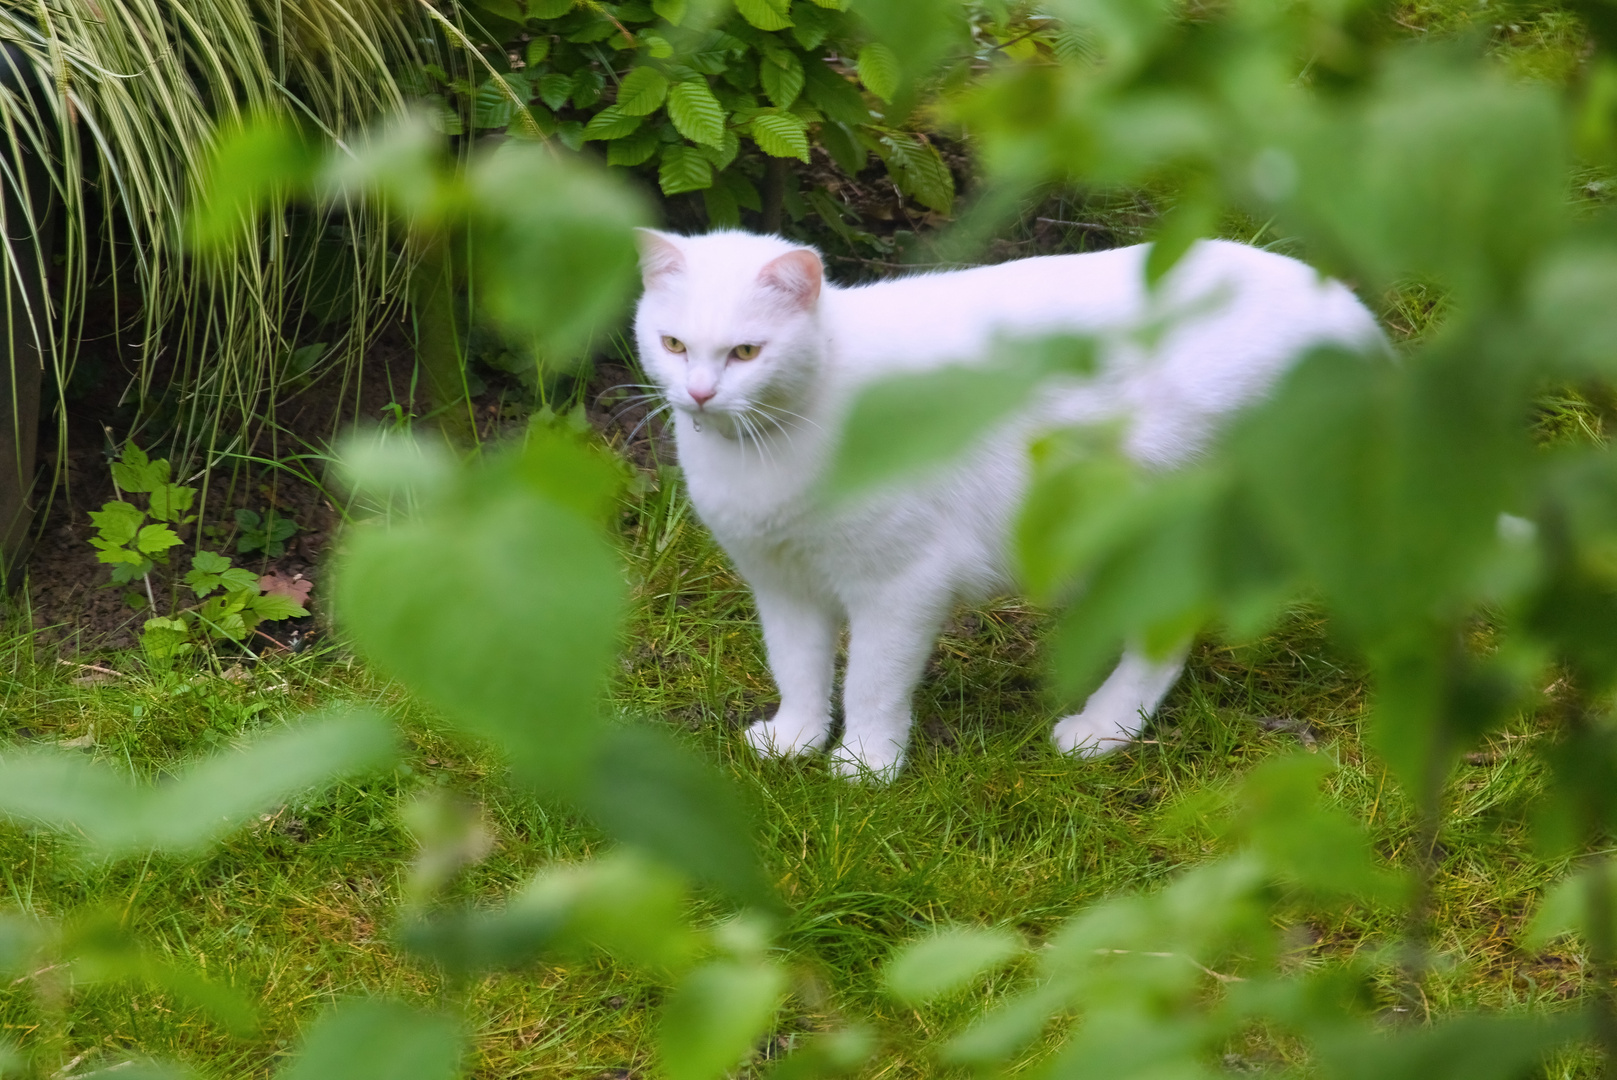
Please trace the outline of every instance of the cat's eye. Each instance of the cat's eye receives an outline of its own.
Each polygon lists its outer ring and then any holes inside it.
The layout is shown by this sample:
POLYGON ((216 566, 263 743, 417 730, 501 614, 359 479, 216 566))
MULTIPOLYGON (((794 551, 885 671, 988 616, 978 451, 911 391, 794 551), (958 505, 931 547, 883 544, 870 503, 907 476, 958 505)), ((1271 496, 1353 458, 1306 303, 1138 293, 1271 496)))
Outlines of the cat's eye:
POLYGON ((671 336, 663 335, 661 339, 662 346, 671 353, 682 354, 687 351, 685 344, 678 339, 671 336))
POLYGON ((753 344, 741 344, 734 347, 731 352, 731 356, 736 359, 744 361, 751 360, 757 357, 760 351, 760 346, 753 344))

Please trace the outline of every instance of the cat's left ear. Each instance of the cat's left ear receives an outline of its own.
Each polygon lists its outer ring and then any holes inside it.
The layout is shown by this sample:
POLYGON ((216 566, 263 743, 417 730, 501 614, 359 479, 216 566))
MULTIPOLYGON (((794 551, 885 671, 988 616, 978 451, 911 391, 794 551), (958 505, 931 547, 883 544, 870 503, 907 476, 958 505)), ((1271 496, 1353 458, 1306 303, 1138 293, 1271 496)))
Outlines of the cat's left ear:
POLYGON ((760 283, 780 294, 797 308, 807 310, 815 305, 820 294, 823 281, 823 265, 818 254, 810 249, 798 249, 780 256, 765 265, 760 273, 760 283))

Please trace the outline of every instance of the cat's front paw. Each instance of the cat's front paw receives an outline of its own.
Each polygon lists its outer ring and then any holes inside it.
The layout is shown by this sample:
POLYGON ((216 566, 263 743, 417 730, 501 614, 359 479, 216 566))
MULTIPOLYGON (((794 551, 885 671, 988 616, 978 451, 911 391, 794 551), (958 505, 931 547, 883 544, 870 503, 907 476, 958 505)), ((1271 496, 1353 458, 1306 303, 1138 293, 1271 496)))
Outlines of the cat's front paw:
POLYGON ((836 773, 846 779, 887 783, 896 777, 904 762, 905 747, 897 741, 882 737, 866 740, 846 738, 831 754, 831 766, 836 773))
POLYGON ((1135 732, 1142 722, 1137 709, 1125 716, 1104 708, 1091 708, 1065 718, 1056 725, 1052 733, 1053 742, 1061 753, 1084 758, 1092 758, 1111 753, 1133 741, 1135 732))
POLYGON ((784 758, 804 755, 815 751, 827 740, 830 730, 830 717, 787 713, 783 710, 770 719, 758 722, 745 729, 745 736, 749 744, 761 758, 784 758))

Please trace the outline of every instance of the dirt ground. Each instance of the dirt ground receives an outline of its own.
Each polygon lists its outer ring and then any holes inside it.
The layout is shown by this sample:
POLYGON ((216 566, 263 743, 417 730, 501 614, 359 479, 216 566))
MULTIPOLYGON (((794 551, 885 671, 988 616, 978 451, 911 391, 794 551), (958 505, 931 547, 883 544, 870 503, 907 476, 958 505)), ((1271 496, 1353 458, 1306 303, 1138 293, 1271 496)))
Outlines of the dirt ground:
MULTIPOLYGON (((94 426, 80 419, 66 455, 64 477, 38 523, 19 602, 39 641, 68 657, 134 647, 149 609, 138 610, 126 600, 127 587, 110 586, 108 569, 89 542, 95 531, 88 514, 116 495, 110 474, 109 439, 93 439, 94 426)), ((204 537, 204 544, 256 572, 313 582, 309 597, 310 617, 266 624, 248 645, 251 650, 301 648, 321 634, 321 561, 342 523, 341 490, 317 471, 307 479, 285 468, 246 465, 216 472, 204 496, 199 495, 199 525, 224 530, 204 537), (237 554, 236 509, 247 509, 262 514, 271 507, 298 527, 278 558, 237 554)), ((357 412, 362 421, 383 422, 394 402, 394 388, 410 386, 411 349, 402 329, 385 332, 368 353, 357 410, 349 403, 342 421, 334 416, 335 399, 330 387, 318 383, 282 404, 278 418, 282 425, 281 446, 289 437, 311 447, 323 445, 357 412)), ((583 397, 588 420, 603 437, 643 468, 673 458, 658 420, 642 425, 650 404, 621 404, 624 384, 640 381, 626 365, 598 358, 583 397)), ((499 438, 525 421, 509 404, 511 387, 490 385, 474 401, 482 438, 499 438)), ((164 570, 154 571, 159 610, 166 608, 164 570)), ((178 552, 191 551, 195 525, 178 530, 186 543, 178 552)), ((424 412, 424 402, 398 402, 410 413, 424 412)))

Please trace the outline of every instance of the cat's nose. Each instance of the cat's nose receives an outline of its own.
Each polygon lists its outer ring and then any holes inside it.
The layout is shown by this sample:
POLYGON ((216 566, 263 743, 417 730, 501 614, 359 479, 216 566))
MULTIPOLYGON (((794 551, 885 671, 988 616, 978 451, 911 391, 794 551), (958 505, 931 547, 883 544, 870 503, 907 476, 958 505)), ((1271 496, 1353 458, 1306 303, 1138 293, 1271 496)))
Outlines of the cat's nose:
POLYGON ((716 395, 716 388, 704 390, 700 390, 693 388, 688 388, 688 392, 693 400, 700 406, 704 405, 716 395))

